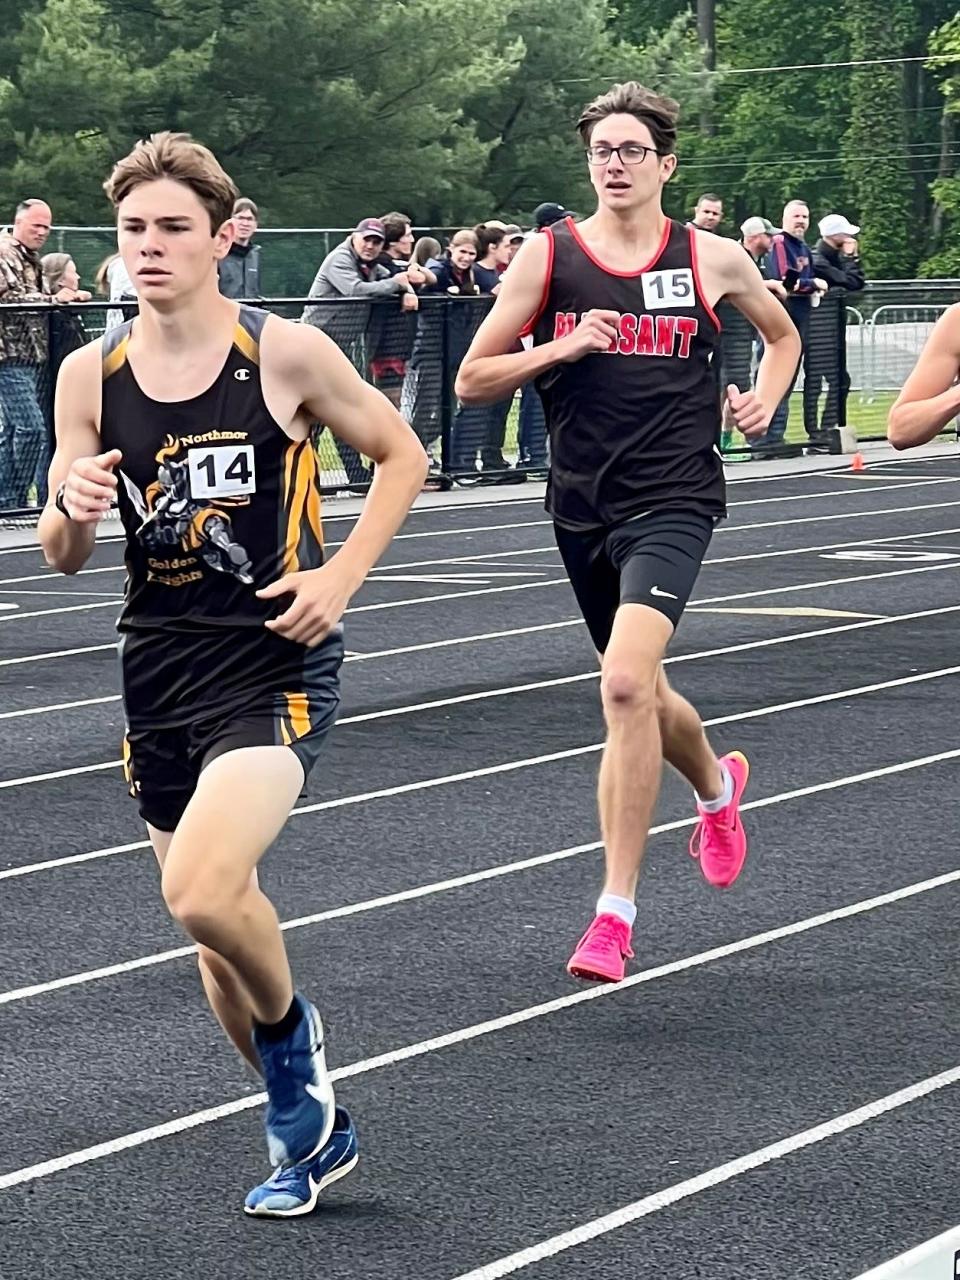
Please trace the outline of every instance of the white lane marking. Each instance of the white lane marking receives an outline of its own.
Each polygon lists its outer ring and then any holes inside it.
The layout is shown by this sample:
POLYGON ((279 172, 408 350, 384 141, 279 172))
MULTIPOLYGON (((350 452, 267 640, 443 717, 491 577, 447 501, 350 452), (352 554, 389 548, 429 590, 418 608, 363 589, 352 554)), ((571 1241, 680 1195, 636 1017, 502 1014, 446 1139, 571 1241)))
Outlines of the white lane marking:
POLYGON ((721 615, 739 615, 785 617, 835 617, 858 618, 876 618, 889 616, 844 610, 808 606, 724 607, 692 606, 688 612, 700 612, 721 615))
MULTIPOLYGON (((665 658, 664 665, 682 663, 785 644, 856 630, 960 612, 960 605, 952 605, 913 613, 877 618, 734 644, 665 658)), ((390 718, 415 712, 469 703, 526 692, 599 679, 599 669, 584 673, 486 690, 346 717, 339 721, 340 725, 390 718)), ((0 781, 0 790, 121 767, 122 762, 119 758, 101 763, 0 781)), ((313 811, 309 809, 292 812, 313 811)))
POLYGON ((97 705, 103 705, 120 701, 120 695, 105 695, 93 698, 55 704, 51 704, 4 712, 0 713, 0 720, 4 720, 28 716, 52 713, 97 705))
POLYGON ((105 608, 111 608, 115 609, 122 604, 122 597, 115 597, 104 601, 71 606, 62 606, 50 609, 34 610, 26 612, 20 612, 14 617, 8 618, 0 618, 0 622, 8 620, 19 620, 56 615, 60 615, 82 611, 105 608))
MULTIPOLYGON (((822 588, 959 568, 957 564, 937 564, 927 566, 817 580, 810 582, 736 593, 691 601, 689 608, 693 610, 704 605, 822 588)), ((583 625, 580 616, 560 621, 449 638, 364 653, 349 653, 347 661, 365 661, 446 647, 536 633, 544 631, 583 625)), ((0 660, 0 667, 116 649, 116 643, 112 643, 0 660)))
MULTIPOLYGON (((330 1073, 333 1081, 360 1076, 560 1012, 595 999, 613 998, 639 985, 687 971, 889 905, 956 882, 960 877, 958 870, 779 927, 629 976, 620 983, 599 986, 573 993, 338 1068, 330 1073)), ((46 1177, 258 1107, 267 1099, 265 1093, 257 1093, 128 1134, 0 1175, 0 1191, 46 1177)), ((960 755, 958 750, 837 781, 829 786, 843 786, 960 755)), ((792 794, 800 796, 812 793, 807 787, 792 794)))
MULTIPOLYGON (((92 597, 109 598, 113 603, 122 598, 117 596, 116 591, 73 590, 49 588, 45 589, 35 589, 5 586, 0 588, 1 595, 33 596, 92 597)), ((0 605, 0 607, 12 607, 8 605, 0 605)))
POLYGON ((854 1280, 925 1280, 955 1280, 957 1273, 955 1266, 955 1256, 960 1250, 960 1227, 955 1227, 939 1235, 869 1271, 858 1276, 854 1280))
MULTIPOLYGON (((552 525, 550 518, 479 526, 449 527, 424 531, 402 532, 395 535, 393 541, 478 533, 552 525)), ((807 502, 820 498, 841 499, 859 495, 853 490, 849 493, 829 491, 738 500, 727 503, 728 508, 795 502, 807 502)), ((900 481, 872 487, 870 492, 958 483, 960 475, 917 480, 907 477, 900 481)), ((542 503, 542 498, 535 498, 445 507, 413 508, 411 516, 428 515, 447 510, 471 510, 475 505, 480 509, 502 505, 542 503)), ((857 479, 858 475, 850 473, 798 473, 797 478, 810 479, 857 479)), ((34 554, 40 557, 42 553, 38 545, 0 549, 0 556, 34 554)), ((775 480, 791 480, 790 476, 727 479, 727 485, 766 483, 775 480)), ((79 574, 123 571, 123 564, 99 568, 79 570, 79 574)), ((324 525, 357 519, 356 515, 325 516, 324 525)), ((55 570, 49 570, 30 579, 20 578, 7 581, 28 581, 59 577, 55 570)), ((98 538, 97 546, 124 543, 124 537, 98 538)), ((331 548, 342 546, 343 542, 331 542, 326 545, 331 548)), ((884 476, 879 478, 889 480, 895 477, 884 476)))
POLYGON ((7 611, 11 611, 16 610, 20 607, 14 603, 0 603, 0 610, 7 611))
POLYGON ((45 653, 20 656, 0 660, 0 667, 48 660, 110 650, 116 651, 118 645, 114 641, 113 643, 73 648, 45 653))
MULTIPOLYGON (((957 564, 938 564, 927 566, 817 580, 810 582, 712 597, 691 601, 689 608, 694 609, 704 605, 835 586, 958 568, 957 564)), ((534 633, 573 626, 583 625, 580 617, 568 620, 443 639, 364 653, 350 653, 348 660, 365 661, 434 649, 534 633)), ((116 649, 116 643, 112 643, 0 660, 0 667, 116 649)))
MULTIPOLYGON (((705 727, 716 727, 894 688, 960 674, 960 665, 931 672, 918 673, 881 682, 717 717, 704 721, 705 727)), ((12 879, 46 870, 75 865, 119 854, 151 848, 149 841, 141 840, 94 851, 31 863, 0 871, 0 880, 12 879)), ((293 809, 290 816, 297 816, 342 803, 335 800, 293 809)), ((568 753, 569 758, 591 754, 602 749, 602 742, 575 749, 568 753)), ((651 828, 651 835, 689 825, 693 818, 651 828)), ((522 760, 499 767, 502 772, 517 767, 525 767, 538 761, 522 760)), ((534 859, 515 864, 506 864, 520 869, 541 864, 544 859, 534 859)), ((751 801, 751 807, 762 807, 776 800, 751 801)), ((370 797, 363 795, 346 798, 351 802, 362 801, 370 797)), ((557 855, 546 855, 545 860, 549 861, 558 856, 570 856, 571 850, 557 855)), ((580 852, 590 848, 600 848, 599 844, 578 847, 574 852, 580 852)), ((452 779, 433 780, 434 785, 447 782, 452 779)), ((303 918, 303 923, 313 923, 314 917, 303 918)), ((469 883, 473 881, 458 879, 455 883, 469 883)), ((334 909, 346 913, 354 908, 334 909)), ((333 918, 327 914, 316 919, 333 918)), ((507 874, 501 868, 496 874, 507 874)), ((481 879, 489 873, 478 873, 481 879)), ((297 927, 294 923, 283 927, 297 927)))
MULTIPOLYGON (((732 526, 719 526, 717 534, 732 535, 756 530, 814 523, 819 524, 836 520, 850 520, 890 514, 911 513, 960 506, 960 500, 951 502, 926 504, 913 506, 802 517, 732 526)), ((383 573, 439 565, 451 565, 517 556, 542 554, 556 550, 555 544, 537 547, 440 558, 382 566, 383 573)), ((375 568, 374 574, 381 571, 375 568)))
MULTIPOLYGON (((705 566, 772 559, 790 556, 812 554, 859 546, 877 546, 894 542, 945 536, 960 532, 960 527, 923 533, 901 534, 883 538, 864 539, 854 542, 847 541, 811 547, 801 547, 711 558, 704 561, 705 566)), ((362 613, 436 603, 444 601, 548 587, 569 585, 566 576, 562 575, 555 579, 543 582, 511 584, 397 600, 350 607, 344 616, 362 613)), ((40 616, 46 616, 105 606, 94 604, 16 614, 7 619, 0 618, 0 622, 40 616)), ((426 561, 427 565, 444 561, 426 561)), ((907 508, 904 510, 918 510, 924 508, 907 508)))
POLYGON ((957 1083, 960 1079, 960 1065, 854 1109, 673 1185, 516 1252, 459 1275, 455 1280, 496 1280, 604 1235, 806 1148, 842 1134, 957 1083))

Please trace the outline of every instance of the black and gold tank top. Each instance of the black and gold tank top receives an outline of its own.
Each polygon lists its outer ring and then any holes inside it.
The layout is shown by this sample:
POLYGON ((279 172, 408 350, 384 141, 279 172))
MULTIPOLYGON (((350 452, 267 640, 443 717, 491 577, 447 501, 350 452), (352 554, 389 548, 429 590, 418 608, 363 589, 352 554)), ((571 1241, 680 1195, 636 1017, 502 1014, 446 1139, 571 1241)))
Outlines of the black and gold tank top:
POLYGON ((290 601, 260 601, 254 593, 285 573, 319 567, 323 562, 318 461, 311 441, 293 442, 271 416, 262 394, 258 343, 268 313, 240 306, 234 340, 221 371, 208 389, 188 401, 158 402, 140 389, 126 355, 133 320, 111 331, 103 338, 103 387, 100 431, 104 449, 120 449, 118 501, 126 538, 127 588, 118 628, 124 637, 121 650, 128 720, 159 725, 186 722, 204 709, 243 701, 259 689, 290 689, 306 679, 307 651, 263 627, 290 601))

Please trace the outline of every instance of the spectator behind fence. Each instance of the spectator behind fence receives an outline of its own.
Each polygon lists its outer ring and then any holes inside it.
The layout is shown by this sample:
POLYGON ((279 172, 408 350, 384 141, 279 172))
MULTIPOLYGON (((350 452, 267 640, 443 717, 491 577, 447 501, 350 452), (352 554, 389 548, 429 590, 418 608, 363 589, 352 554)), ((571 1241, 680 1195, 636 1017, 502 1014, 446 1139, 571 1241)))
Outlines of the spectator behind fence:
MULTIPOLYGON (((106 258, 98 267, 95 277, 95 285, 98 293, 108 298, 110 302, 124 301, 133 302, 137 301, 136 291, 119 253, 114 253, 106 258)), ((126 316, 121 308, 112 308, 106 312, 105 327, 106 332, 125 322, 126 316)))
MULTIPOLYGON (((483 473, 487 479, 495 472, 505 479, 505 473, 512 469, 503 454, 507 421, 513 400, 512 396, 491 405, 458 405, 454 420, 452 440, 452 469, 459 474, 477 471, 476 457, 479 450, 483 473)), ((501 270, 506 268, 510 255, 510 247, 505 234, 506 224, 486 223, 477 225, 473 230, 476 239, 478 256, 473 267, 473 278, 481 294, 494 296, 499 292, 501 270)), ((475 331, 486 309, 474 308, 471 312, 475 331)), ((520 476, 512 473, 509 479, 520 480, 520 476)))
MULTIPOLYGON (((400 295, 414 293, 405 271, 394 274, 377 262, 385 243, 386 233, 382 220, 375 218, 365 218, 359 222, 353 233, 325 257, 315 276, 308 297, 320 299, 398 299, 400 295)), ((370 308, 355 304, 347 306, 306 306, 301 319, 325 331, 343 350, 362 374, 367 372, 368 354, 376 351, 382 314, 371 314, 370 308)), ((363 484, 369 481, 370 473, 357 453, 341 439, 336 444, 350 484, 363 484)))
POLYGON ((540 203, 534 210, 533 215, 534 231, 541 231, 568 217, 577 217, 572 211, 559 204, 551 202, 540 203))
MULTIPOLYGON (((403 383, 416 332, 417 293, 411 291, 401 295, 401 311, 384 314, 378 327, 377 345, 370 359, 370 370, 375 384, 399 410, 403 383)), ((384 248, 376 262, 393 277, 405 273, 412 290, 416 290, 433 280, 433 273, 410 261, 413 245, 411 221, 408 215, 398 212, 389 212, 381 218, 385 234, 384 248)))
POLYGON ((723 218, 723 202, 721 196, 711 193, 704 193, 699 198, 695 207, 694 215, 690 224, 702 230, 716 233, 723 218))
MULTIPOLYGON (((29 490, 49 451, 49 432, 40 400, 40 376, 49 359, 48 316, 41 313, 7 314, 0 317, 0 509, 26 506, 29 490)), ((73 292, 65 288, 53 296, 44 287, 39 253, 49 234, 53 215, 48 205, 40 199, 27 199, 17 206, 12 230, 0 234, 0 304, 70 301, 73 292)), ((47 482, 44 468, 38 479, 38 503, 46 503, 47 482)))
POLYGON ((512 261, 524 240, 524 233, 518 224, 507 224, 504 230, 504 235, 507 247, 508 256, 506 266, 512 261))
MULTIPOLYGON (((826 283, 814 275, 811 251, 804 238, 809 222, 809 208, 803 200, 793 199, 785 205, 782 217, 782 230, 774 236, 767 266, 768 278, 781 282, 787 294, 784 304, 800 335, 802 347, 802 360, 806 369, 811 309, 820 293, 826 290, 826 283)), ((790 388, 775 411, 765 438, 753 446, 761 449, 781 445, 787 431, 790 397, 799 372, 799 364, 790 388)), ((811 447, 819 447, 819 438, 815 436, 810 439, 811 447)))
MULTIPOLYGON (((80 288, 80 278, 73 258, 67 253, 58 252, 45 255, 41 260, 41 265, 45 290, 51 295, 61 294, 61 300, 66 301, 66 293, 72 294, 69 300, 73 302, 89 302, 92 296, 90 292, 80 288)), ((56 349, 52 352, 54 368, 58 368, 67 354, 88 342, 89 338, 80 313, 65 311, 57 314, 52 336, 56 338, 56 349)))
MULTIPOLYGON (((742 391, 750 387, 753 375, 755 347, 759 340, 756 331, 739 311, 732 311, 725 317, 721 337, 721 386, 735 385, 742 391)), ((776 229, 766 217, 752 216, 741 224, 741 243, 756 265, 762 276, 767 275, 767 261, 776 229)), ((786 291, 780 280, 764 279, 765 287, 782 300, 786 298, 786 291)), ((721 434, 721 450, 726 451, 733 446, 733 430, 724 429, 721 434)))
POLYGON ((414 245, 411 261, 418 266, 425 267, 431 260, 440 258, 442 251, 442 246, 440 241, 430 236, 424 236, 419 238, 414 245))
POLYGON ((219 288, 222 295, 232 299, 257 300, 262 297, 260 283, 260 269, 261 247, 252 243, 259 226, 259 207, 250 199, 241 196, 234 203, 232 220, 234 228, 234 240, 226 256, 218 264, 219 288))
MULTIPOLYGON (((431 466, 435 469, 437 460, 433 451, 442 433, 444 388, 444 346, 443 327, 447 325, 446 350, 446 367, 449 388, 471 341, 476 319, 469 306, 451 307, 446 315, 441 307, 427 305, 420 309, 415 340, 402 393, 402 414, 415 431, 431 457, 431 466)), ((426 264, 434 276, 434 281, 423 288, 423 294, 446 294, 453 297, 479 295, 472 268, 477 256, 478 243, 473 230, 463 229, 454 234, 446 251, 426 264)))
MULTIPOLYGON (((828 289, 840 289, 852 294, 863 289, 866 283, 856 238, 861 229, 841 214, 829 214, 819 222, 820 237, 813 249, 813 266, 816 276, 826 282, 828 289)), ((828 340, 820 344, 811 344, 811 357, 808 361, 804 394, 805 419, 808 433, 822 438, 838 426, 841 401, 840 366, 835 344, 831 345, 828 340), (819 401, 823 378, 827 383, 827 395, 822 419, 818 422, 819 401), (818 360, 813 357, 822 354, 823 360, 818 360)), ((841 404, 845 406, 851 379, 844 368, 841 404)), ((830 312, 826 318, 827 322, 845 326, 840 317, 830 312)))

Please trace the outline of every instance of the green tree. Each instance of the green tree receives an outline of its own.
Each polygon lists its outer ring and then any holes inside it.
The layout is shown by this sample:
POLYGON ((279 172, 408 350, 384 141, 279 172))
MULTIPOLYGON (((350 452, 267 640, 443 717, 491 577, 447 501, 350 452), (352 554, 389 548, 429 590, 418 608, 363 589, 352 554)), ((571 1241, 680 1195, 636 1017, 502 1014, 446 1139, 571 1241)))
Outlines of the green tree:
POLYGON ((932 252, 921 265, 921 274, 930 277, 960 275, 960 179, 957 175, 957 138, 960 132, 960 19, 959 13, 931 35, 929 48, 932 55, 938 55, 929 66, 940 82, 943 97, 937 179, 932 183, 932 193, 936 203, 935 222, 936 232, 932 252))

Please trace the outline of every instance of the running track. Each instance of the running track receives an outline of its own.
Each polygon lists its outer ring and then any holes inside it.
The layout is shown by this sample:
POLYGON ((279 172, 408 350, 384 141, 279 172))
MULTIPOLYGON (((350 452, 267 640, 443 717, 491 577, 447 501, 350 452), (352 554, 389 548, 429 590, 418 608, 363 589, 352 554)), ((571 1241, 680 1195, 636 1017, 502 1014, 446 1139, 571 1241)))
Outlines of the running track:
MULTIPOLYGON (((512 494, 418 510, 348 615, 343 715, 305 803, 263 865, 301 984, 322 1006, 339 1091, 361 1129, 361 1164, 311 1218, 286 1224, 246 1220, 241 1198, 266 1171, 257 1089, 205 1011, 190 947, 163 912, 152 857, 116 766, 121 728, 111 630, 122 580, 117 542, 101 543, 87 571, 69 580, 48 573, 35 550, 0 552, 0 1098, 0 1276, 5 1280, 251 1280, 266 1277, 486 1280, 519 1272, 532 1280, 847 1279, 960 1220, 954 1170, 960 1099, 957 763, 960 758, 960 465, 946 449, 933 459, 878 462, 861 478, 845 470, 760 479, 732 468, 731 506, 671 652, 670 677, 712 723, 715 744, 749 753, 752 857, 734 892, 710 892, 686 853, 692 809, 684 786, 666 777, 644 871, 631 981, 618 988, 577 988, 563 967, 590 914, 601 868, 593 796, 602 726, 593 658, 538 500, 512 494)), ((340 542, 350 524, 331 507, 327 537, 340 542)))

